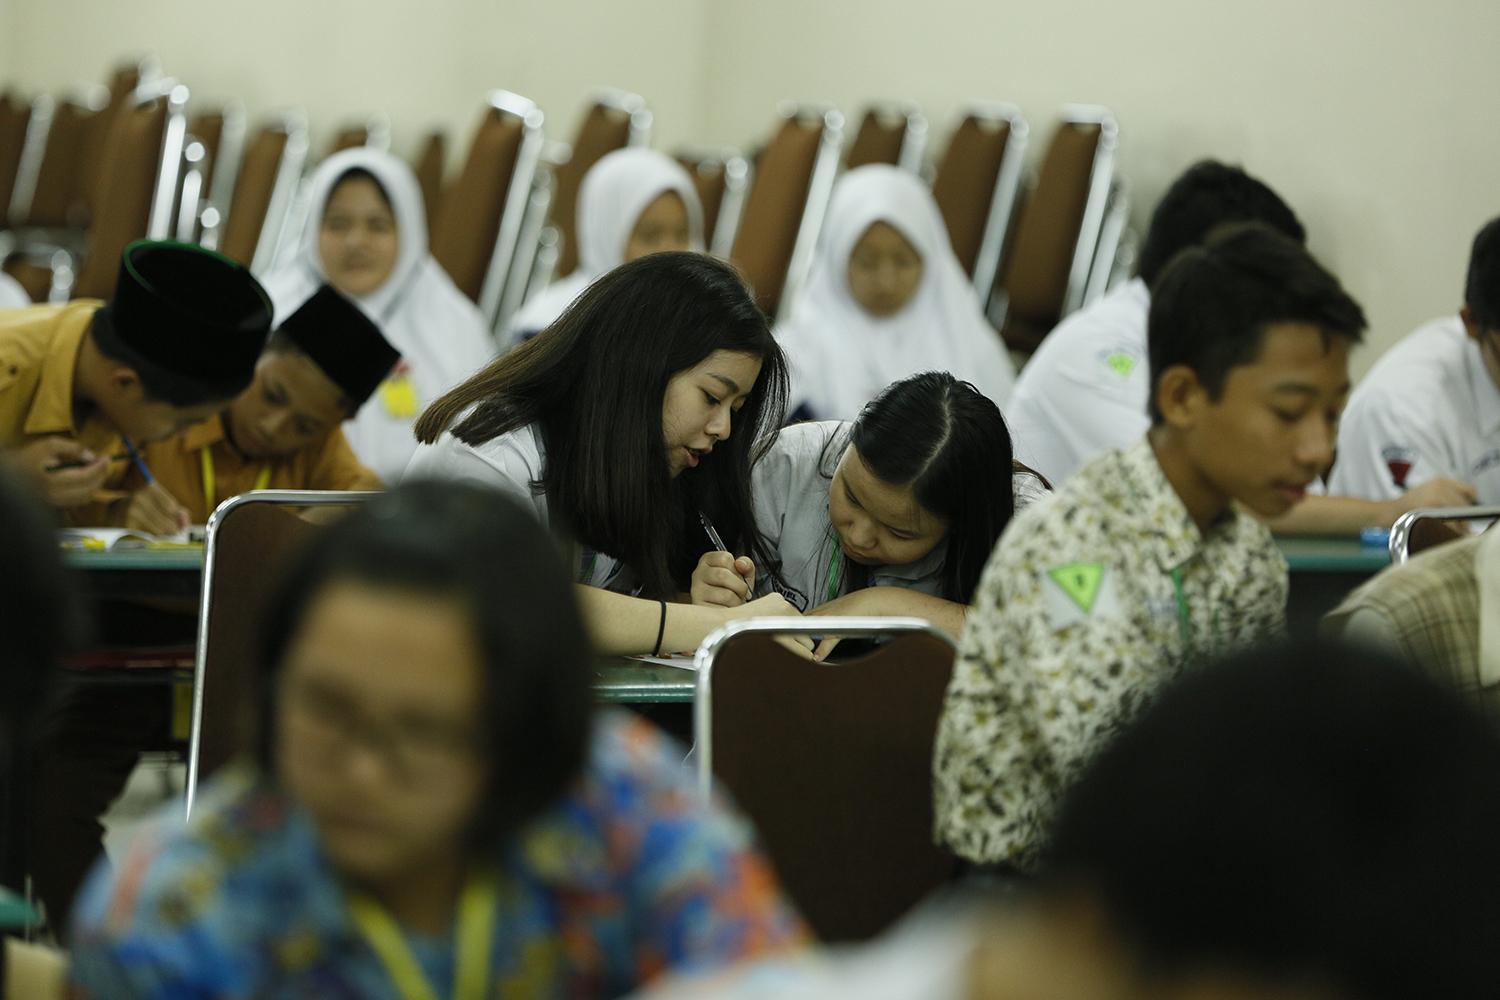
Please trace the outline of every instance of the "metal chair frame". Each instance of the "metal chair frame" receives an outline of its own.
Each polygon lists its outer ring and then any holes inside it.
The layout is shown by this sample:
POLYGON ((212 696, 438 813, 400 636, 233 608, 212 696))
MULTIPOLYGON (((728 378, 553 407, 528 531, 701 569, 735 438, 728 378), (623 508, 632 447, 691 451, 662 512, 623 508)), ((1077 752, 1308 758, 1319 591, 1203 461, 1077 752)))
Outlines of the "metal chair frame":
POLYGON ((822 120, 823 130, 810 179, 805 203, 781 292, 776 319, 780 320, 788 317, 792 305, 808 278, 842 154, 844 116, 834 105, 826 104, 800 106, 786 101, 779 108, 783 119, 816 117, 822 120))
POLYGON ((1424 520, 1492 520, 1500 517, 1500 505, 1478 505, 1459 507, 1420 508, 1402 513, 1394 523, 1389 536, 1388 549, 1392 566, 1406 563, 1410 557, 1409 548, 1412 531, 1417 522, 1424 520))
POLYGON ((771 616, 731 622, 710 634, 697 651, 694 662, 696 674, 694 705, 695 749, 699 790, 706 800, 712 790, 713 776, 712 708, 713 704, 712 679, 714 661, 722 647, 736 636, 745 633, 811 636, 836 635, 847 638, 870 638, 919 632, 935 636, 957 651, 957 643, 946 631, 924 619, 912 617, 831 616, 812 618, 791 616, 771 616))
POLYGON ((905 119, 906 125, 896 166, 911 173, 921 175, 926 145, 929 135, 929 123, 919 104, 909 101, 883 101, 872 103, 866 110, 866 117, 873 115, 880 117, 899 117, 905 119))
POLYGON ((241 163, 247 130, 247 116, 243 104, 236 99, 225 103, 221 110, 222 122, 218 145, 208 162, 199 164, 203 157, 194 158, 191 132, 184 155, 190 164, 184 175, 178 218, 178 240, 204 243, 211 228, 216 233, 227 214, 241 163), (212 172, 212 180, 205 192, 202 180, 205 169, 212 172))
POLYGON ((220 504, 209 517, 206 527, 202 581, 198 620, 198 631, 195 656, 191 724, 189 739, 185 796, 185 816, 191 817, 199 779, 199 767, 209 644, 209 627, 216 573, 216 558, 219 532, 226 518, 240 507, 250 504, 263 503, 297 507, 358 505, 382 494, 378 491, 253 490, 229 498, 220 504))
POLYGON ((1014 210, 1022 176, 1030 129, 1029 124, 1016 105, 1004 102, 973 102, 965 108, 961 121, 971 118, 981 121, 1003 122, 1009 127, 1006 145, 994 188, 979 250, 975 259, 973 283, 977 300, 982 304, 988 302, 996 284, 1008 234, 1014 222, 1014 210))
POLYGON ((1094 105, 1065 105, 1060 111, 1062 124, 1096 124, 1101 127, 1090 175, 1089 191, 1080 225, 1060 317, 1070 314, 1083 304, 1101 235, 1114 174, 1114 163, 1118 142, 1118 122, 1107 108, 1094 105))
MULTIPOLYGON (((295 254, 309 207, 311 192, 310 179, 303 177, 303 170, 310 147, 310 139, 307 119, 302 109, 290 109, 277 114, 269 127, 279 126, 287 136, 250 268, 253 275, 261 276, 288 260, 295 254)), ((227 212, 218 218, 213 226, 205 226, 204 245, 216 250, 227 218, 227 212)))
POLYGON ((519 306, 518 296, 524 295, 535 247, 527 253, 524 269, 516 267, 519 244, 527 213, 532 211, 531 195, 545 140, 542 129, 546 117, 533 101, 508 91, 496 89, 490 92, 486 99, 488 106, 521 119, 522 135, 491 258, 481 287, 478 305, 492 331, 498 330, 502 321, 519 306))
POLYGON ((1128 182, 1124 177, 1116 176, 1113 181, 1098 240, 1081 304, 1085 306, 1101 297, 1112 287, 1117 270, 1117 256, 1124 242, 1124 235, 1128 227, 1131 202, 1128 182))

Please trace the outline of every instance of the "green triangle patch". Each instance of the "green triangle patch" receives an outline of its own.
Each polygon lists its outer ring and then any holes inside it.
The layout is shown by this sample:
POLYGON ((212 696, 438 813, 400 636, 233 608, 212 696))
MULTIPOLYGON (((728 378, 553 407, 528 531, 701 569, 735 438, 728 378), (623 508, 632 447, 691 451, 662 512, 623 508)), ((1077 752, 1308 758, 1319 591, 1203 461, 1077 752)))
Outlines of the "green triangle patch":
POLYGON ((1124 352, 1117 352, 1112 354, 1105 359, 1105 364, 1122 377, 1127 377, 1136 365, 1136 359, 1124 352))
POLYGON ((1090 612, 1099 592, 1105 568, 1103 564, 1078 562, 1048 570, 1049 575, 1070 598, 1086 613, 1090 612))

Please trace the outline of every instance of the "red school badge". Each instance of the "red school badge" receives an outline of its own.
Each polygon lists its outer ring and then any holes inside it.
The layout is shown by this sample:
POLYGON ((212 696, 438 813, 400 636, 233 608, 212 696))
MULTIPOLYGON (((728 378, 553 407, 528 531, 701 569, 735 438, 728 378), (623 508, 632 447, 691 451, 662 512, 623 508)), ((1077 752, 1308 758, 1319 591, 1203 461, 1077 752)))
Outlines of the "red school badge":
POLYGON ((1391 475, 1394 485, 1403 489, 1416 457, 1414 451, 1394 445, 1383 447, 1381 454, 1391 475))

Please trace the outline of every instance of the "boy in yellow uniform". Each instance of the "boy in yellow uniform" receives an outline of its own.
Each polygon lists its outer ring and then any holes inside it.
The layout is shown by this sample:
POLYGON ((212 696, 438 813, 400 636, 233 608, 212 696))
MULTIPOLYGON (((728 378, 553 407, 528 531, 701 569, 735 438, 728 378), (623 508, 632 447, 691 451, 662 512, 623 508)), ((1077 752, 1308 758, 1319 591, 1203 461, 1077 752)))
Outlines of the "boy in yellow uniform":
POLYGON ((384 488, 378 476, 359 462, 341 432, 341 422, 353 417, 401 357, 360 309, 326 284, 276 330, 256 366, 252 383, 221 414, 170 439, 145 446, 142 456, 157 482, 148 485, 139 469, 132 469, 123 482, 132 499, 116 508, 127 526, 160 534, 171 533, 190 523, 204 524, 216 506, 232 496, 254 489, 366 490, 384 488))
POLYGON ((248 385, 271 323, 271 307, 264 290, 245 268, 218 254, 185 244, 138 241, 124 251, 115 297, 107 304, 92 300, 0 312, 0 450, 53 506, 65 509, 74 524, 101 523, 105 511, 93 502, 120 496, 107 492, 121 483, 128 470, 123 439, 142 442, 164 439, 215 414, 248 385))

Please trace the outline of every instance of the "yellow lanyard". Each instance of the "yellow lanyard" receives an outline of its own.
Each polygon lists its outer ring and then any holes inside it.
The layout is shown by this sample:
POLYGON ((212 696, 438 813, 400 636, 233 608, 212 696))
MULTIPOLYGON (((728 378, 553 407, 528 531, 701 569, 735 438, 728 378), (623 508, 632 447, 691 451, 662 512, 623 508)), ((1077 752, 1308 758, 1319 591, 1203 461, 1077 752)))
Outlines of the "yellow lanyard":
MULTIPOLYGON (((211 454, 211 446, 204 446, 200 451, 200 460, 205 501, 205 519, 216 509, 216 494, 214 464, 211 454)), ((257 476, 253 489, 260 490, 267 489, 272 471, 268 462, 261 469, 257 476)))
MULTIPOLYGON (((453 1000, 484 1000, 488 987, 490 955, 497 904, 497 888, 493 873, 473 874, 467 881, 460 897, 456 933, 456 963, 453 1000)), ((349 903, 352 916, 385 968, 393 984, 404 1000, 439 1000, 396 922, 380 904, 365 893, 351 893, 349 903)))

